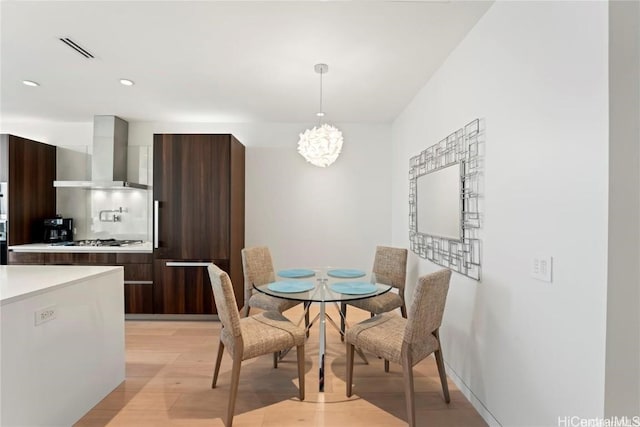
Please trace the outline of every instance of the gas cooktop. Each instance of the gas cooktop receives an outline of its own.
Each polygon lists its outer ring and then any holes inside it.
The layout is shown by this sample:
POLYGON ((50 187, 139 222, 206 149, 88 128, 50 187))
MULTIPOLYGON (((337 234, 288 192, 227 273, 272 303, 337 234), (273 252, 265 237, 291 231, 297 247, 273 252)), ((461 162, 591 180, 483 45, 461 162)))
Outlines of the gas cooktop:
POLYGON ((52 243, 52 245, 57 246, 127 246, 141 244, 144 242, 141 240, 127 240, 105 239, 87 239, 85 240, 81 240, 62 242, 52 243))

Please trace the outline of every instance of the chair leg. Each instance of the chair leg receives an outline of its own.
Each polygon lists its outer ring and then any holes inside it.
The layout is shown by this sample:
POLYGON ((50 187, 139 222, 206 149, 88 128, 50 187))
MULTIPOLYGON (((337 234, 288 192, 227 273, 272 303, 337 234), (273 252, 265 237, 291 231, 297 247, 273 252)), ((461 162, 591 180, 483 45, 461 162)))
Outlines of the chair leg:
POLYGON ((243 312, 242 316, 244 317, 249 317, 250 307, 247 302, 247 304, 243 307, 242 312, 243 312))
POLYGON ((443 391, 444 398, 446 403, 450 403, 450 398, 447 379, 446 374, 444 363, 441 345, 439 337, 439 329, 436 329, 433 333, 438 342, 438 350, 433 353, 435 357, 443 391))
POLYGON ((226 427, 231 427, 232 425, 234 415, 235 405, 239 383, 239 379, 240 371, 242 360, 242 351, 237 351, 233 358, 233 362, 231 380, 231 385, 230 389, 228 405, 227 414, 227 420, 226 427))
POLYGON ((353 372, 354 352, 355 348, 353 344, 347 343, 346 346, 346 366, 347 370, 346 375, 346 396, 351 398, 352 392, 353 372))
POLYGON ((219 344, 214 371, 212 383, 212 388, 216 387, 217 380, 220 368, 221 362, 222 357, 224 352, 224 345, 222 341, 220 341, 219 344))
POLYGON ((441 350, 438 350, 434 352, 441 382, 443 391, 444 398, 446 403, 450 403, 450 398, 446 373, 441 350))
POLYGON ((280 354, 280 352, 274 352, 273 355, 273 368, 276 369, 277 369, 278 365, 278 361, 280 354))
POLYGON ((407 311, 404 302, 400 308, 402 317, 406 319, 407 317, 407 311))
POLYGON ((347 311, 347 304, 345 303, 340 303, 340 307, 341 314, 340 319, 341 341, 344 341, 344 336, 346 328, 345 319, 346 319, 347 311))
POLYGON ((413 366, 411 353, 409 350, 403 358, 402 363, 404 382, 405 395, 408 421, 409 427, 416 427, 414 399, 413 366))
POLYGON ((384 362, 384 369, 387 374, 389 371, 389 360, 385 359, 384 362))
POLYGON ((311 304, 310 302, 306 302, 304 303, 305 315, 305 326, 307 339, 309 336, 309 327, 310 319, 309 308, 311 304))
POLYGON ((304 344, 296 347, 297 357, 298 368, 299 386, 299 397, 302 402, 305 398, 305 361, 304 344))

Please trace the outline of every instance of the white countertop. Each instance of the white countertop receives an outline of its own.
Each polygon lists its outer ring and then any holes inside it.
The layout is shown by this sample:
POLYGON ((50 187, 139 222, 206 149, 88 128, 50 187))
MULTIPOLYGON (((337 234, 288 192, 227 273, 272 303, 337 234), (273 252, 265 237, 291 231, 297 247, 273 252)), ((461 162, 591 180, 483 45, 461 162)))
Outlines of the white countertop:
POLYGON ((39 252, 62 253, 153 253, 153 248, 151 242, 143 242, 145 243, 126 246, 57 246, 44 243, 39 243, 9 246, 8 249, 17 252, 39 252))
POLYGON ((123 269, 123 266, 51 266, 29 265, 16 265, 14 266, 0 266, 0 305, 4 305, 11 302, 46 292, 55 288, 67 286, 89 278, 104 275, 118 269, 123 269))

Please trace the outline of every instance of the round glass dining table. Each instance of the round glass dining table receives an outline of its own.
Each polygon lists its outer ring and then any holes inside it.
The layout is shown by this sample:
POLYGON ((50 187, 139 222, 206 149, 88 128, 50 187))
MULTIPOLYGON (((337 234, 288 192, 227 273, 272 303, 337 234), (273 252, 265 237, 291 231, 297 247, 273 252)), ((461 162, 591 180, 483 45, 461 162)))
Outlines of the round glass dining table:
MULTIPOLYGON (((278 298, 305 302, 305 315, 311 303, 319 303, 319 312, 309 324, 307 328, 311 327, 315 322, 319 322, 319 391, 324 392, 326 340, 326 324, 327 320, 341 334, 340 328, 326 312, 326 304, 330 303, 335 305, 341 315, 338 303, 374 297, 389 292, 392 287, 386 284, 376 283, 374 274, 368 277, 364 271, 351 269, 316 268, 314 269, 298 269, 282 270, 278 272, 278 277, 282 280, 253 287, 260 292, 278 298)), ((365 355, 358 351, 363 360, 367 361, 365 355)), ((302 323, 302 318, 298 323, 302 323)))

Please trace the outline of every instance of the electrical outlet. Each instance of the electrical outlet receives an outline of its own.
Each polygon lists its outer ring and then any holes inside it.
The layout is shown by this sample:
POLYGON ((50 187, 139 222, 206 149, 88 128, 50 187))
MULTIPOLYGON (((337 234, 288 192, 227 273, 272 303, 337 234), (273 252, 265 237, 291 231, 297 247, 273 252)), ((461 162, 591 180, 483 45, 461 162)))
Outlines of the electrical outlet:
POLYGON ((532 262, 531 275, 535 279, 547 282, 552 282, 552 256, 538 256, 533 258, 532 262))
POLYGON ((41 324, 52 320, 56 318, 57 312, 57 306, 52 306, 35 311, 35 325, 37 326, 41 324))

